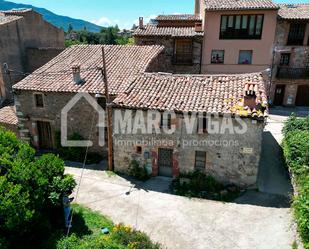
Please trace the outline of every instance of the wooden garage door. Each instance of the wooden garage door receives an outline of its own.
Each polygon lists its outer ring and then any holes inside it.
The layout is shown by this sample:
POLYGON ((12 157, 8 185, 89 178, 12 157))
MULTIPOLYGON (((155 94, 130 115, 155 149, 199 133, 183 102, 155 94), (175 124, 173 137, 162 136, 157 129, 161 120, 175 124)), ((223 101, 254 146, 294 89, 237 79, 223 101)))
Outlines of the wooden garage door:
POLYGON ((309 85, 301 85, 299 86, 298 87, 296 101, 296 105, 299 106, 309 106, 309 85))

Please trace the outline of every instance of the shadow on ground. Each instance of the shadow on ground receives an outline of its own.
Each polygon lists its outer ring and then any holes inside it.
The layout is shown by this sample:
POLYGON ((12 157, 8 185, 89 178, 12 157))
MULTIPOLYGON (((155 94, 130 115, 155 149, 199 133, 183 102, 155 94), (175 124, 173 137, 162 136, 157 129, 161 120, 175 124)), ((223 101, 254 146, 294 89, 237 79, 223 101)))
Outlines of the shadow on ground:
POLYGON ((300 117, 304 117, 308 115, 309 115, 309 107, 289 107, 273 106, 269 111, 271 115, 276 115, 280 116, 289 117, 293 112, 296 116, 300 117))

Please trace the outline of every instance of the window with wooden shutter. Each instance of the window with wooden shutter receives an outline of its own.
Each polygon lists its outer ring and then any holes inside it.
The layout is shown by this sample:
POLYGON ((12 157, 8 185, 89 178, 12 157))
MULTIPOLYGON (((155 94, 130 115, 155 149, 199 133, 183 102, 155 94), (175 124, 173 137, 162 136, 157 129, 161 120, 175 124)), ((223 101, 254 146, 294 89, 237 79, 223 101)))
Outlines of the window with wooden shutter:
POLYGON ((188 39, 178 39, 176 40, 175 40, 174 59, 174 63, 177 64, 189 65, 192 64, 193 60, 193 47, 192 40, 188 39))

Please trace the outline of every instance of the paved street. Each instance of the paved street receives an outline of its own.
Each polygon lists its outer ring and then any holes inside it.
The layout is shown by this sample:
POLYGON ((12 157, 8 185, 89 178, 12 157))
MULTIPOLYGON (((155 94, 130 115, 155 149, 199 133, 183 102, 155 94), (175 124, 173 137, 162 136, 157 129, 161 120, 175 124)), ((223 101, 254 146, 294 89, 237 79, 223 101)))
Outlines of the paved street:
MULTIPOLYGON (((280 158, 280 145, 282 137, 281 130, 286 117, 271 115, 268 121, 263 138, 263 159, 260 166, 260 172, 258 184, 260 191, 252 190, 239 198, 233 203, 227 203, 205 200, 185 198, 168 194, 170 182, 169 178, 158 177, 141 184, 135 185, 128 180, 115 175, 111 176, 105 172, 92 169, 85 169, 77 202, 83 204, 108 216, 116 223, 125 223, 145 232, 154 240, 171 249, 223 249, 227 248, 254 249, 290 249, 295 237, 295 228, 292 221, 292 217, 288 197, 291 193, 291 186, 287 175, 280 158)), ((81 168, 67 167, 67 172, 73 174, 78 180, 81 173, 81 168)))

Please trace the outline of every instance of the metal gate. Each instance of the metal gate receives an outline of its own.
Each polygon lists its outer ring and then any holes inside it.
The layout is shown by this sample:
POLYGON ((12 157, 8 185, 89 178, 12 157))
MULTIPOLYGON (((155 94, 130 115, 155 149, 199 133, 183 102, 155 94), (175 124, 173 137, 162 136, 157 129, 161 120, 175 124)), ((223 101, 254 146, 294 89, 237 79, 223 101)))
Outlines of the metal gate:
POLYGON ((173 159, 173 150, 171 149, 159 149, 158 158, 159 175, 162 176, 172 177, 173 159))

